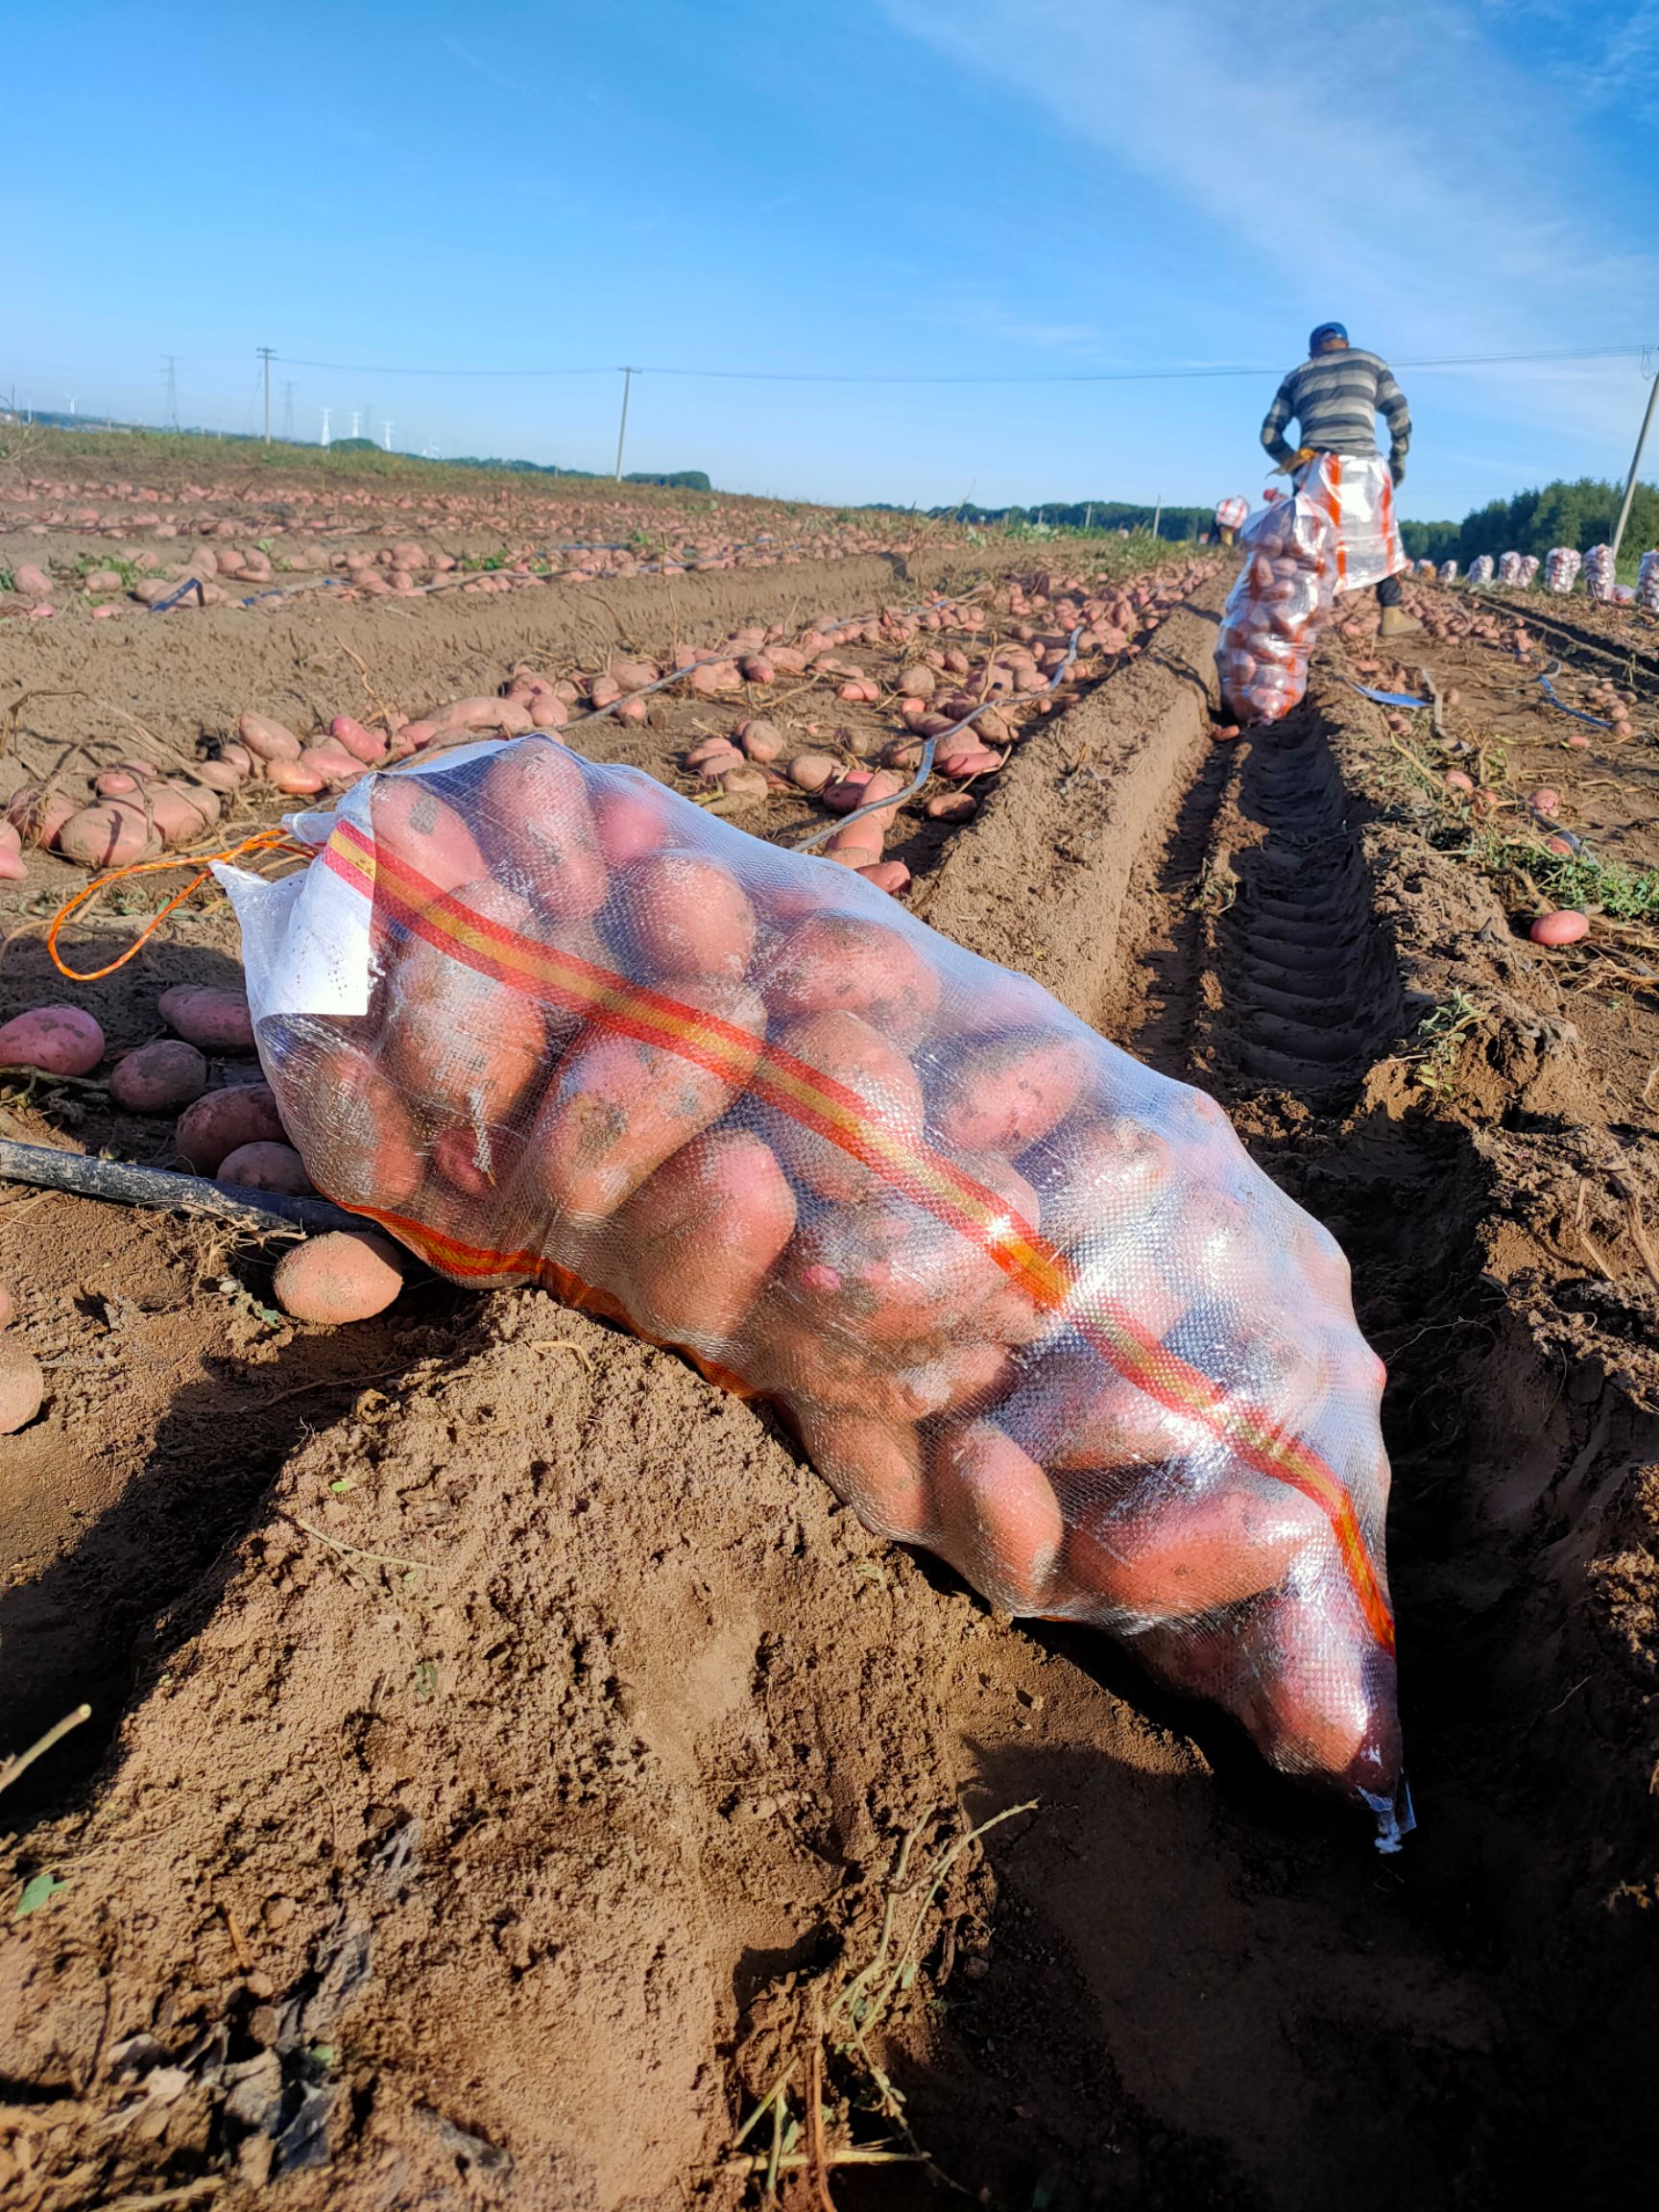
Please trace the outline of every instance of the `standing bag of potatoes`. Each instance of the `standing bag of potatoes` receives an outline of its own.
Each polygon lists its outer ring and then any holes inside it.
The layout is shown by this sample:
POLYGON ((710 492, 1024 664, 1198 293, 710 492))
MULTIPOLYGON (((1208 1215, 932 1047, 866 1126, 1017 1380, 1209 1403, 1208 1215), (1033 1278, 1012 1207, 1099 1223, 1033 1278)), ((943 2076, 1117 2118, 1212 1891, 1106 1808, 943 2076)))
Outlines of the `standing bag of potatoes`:
POLYGON ((1117 1636, 1167 1684, 1226 1708, 1279 1769, 1362 1801, 1390 1849, 1410 1820, 1401 1769, 1383 1524, 1389 1473, 1377 1420, 1383 1371, 1356 1328, 1346 1262, 1332 1238, 1253 1166, 1216 1104, 1116 1050, 1030 980, 952 946, 850 871, 756 840, 629 768, 595 765, 542 734, 364 778, 331 813, 297 817, 309 865, 275 882, 221 868, 241 923, 259 1054, 317 1189, 390 1232, 445 1278, 481 1286, 531 1283, 690 1358, 715 1382, 781 1408, 812 1463, 876 1532, 939 1552, 1002 1613, 1092 1623, 1117 1636))

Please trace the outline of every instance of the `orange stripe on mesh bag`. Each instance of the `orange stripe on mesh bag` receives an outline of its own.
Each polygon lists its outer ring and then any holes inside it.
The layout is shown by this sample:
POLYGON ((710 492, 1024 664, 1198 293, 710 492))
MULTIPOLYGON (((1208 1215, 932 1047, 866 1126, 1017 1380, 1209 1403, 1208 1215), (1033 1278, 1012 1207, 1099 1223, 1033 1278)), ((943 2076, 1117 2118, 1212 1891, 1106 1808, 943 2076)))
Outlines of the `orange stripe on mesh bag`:
MULTIPOLYGON (((1105 1361, 1166 1409, 1203 1425, 1250 1467, 1303 1491, 1326 1513, 1366 1621, 1381 1643, 1391 1649, 1394 1628, 1349 1495, 1336 1476, 1309 1445, 1169 1351, 1120 1304, 1093 1291, 1090 1314, 1071 1310, 1080 1277, 1067 1257, 1011 1212, 1007 1202, 930 1147, 906 1145, 875 1120, 860 1095, 773 1044, 757 1048, 754 1034, 554 947, 541 945, 469 909, 345 823, 321 855, 333 871, 380 904, 401 926, 483 974, 598 1017, 608 1025, 702 1066, 861 1161, 892 1187, 977 1245, 1042 1309, 1066 1316, 1105 1361)), ((446 1272, 464 1278, 515 1274, 548 1280, 550 1263, 533 1252, 503 1253, 469 1246, 421 1224, 374 1214, 446 1272)), ((570 1299, 626 1322, 626 1311, 555 1267, 579 1294, 570 1299)))

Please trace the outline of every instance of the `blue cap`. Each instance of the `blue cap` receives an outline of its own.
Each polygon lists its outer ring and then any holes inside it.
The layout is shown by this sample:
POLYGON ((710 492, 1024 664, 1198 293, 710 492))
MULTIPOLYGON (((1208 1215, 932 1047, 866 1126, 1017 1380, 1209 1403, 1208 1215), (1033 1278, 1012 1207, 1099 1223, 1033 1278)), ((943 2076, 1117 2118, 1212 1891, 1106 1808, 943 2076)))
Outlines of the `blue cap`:
POLYGON ((1341 340, 1345 345, 1348 341, 1348 333, 1345 325, 1335 322, 1330 322, 1317 326, 1310 335, 1309 343, 1310 355, 1317 354, 1327 343, 1333 340, 1341 340))

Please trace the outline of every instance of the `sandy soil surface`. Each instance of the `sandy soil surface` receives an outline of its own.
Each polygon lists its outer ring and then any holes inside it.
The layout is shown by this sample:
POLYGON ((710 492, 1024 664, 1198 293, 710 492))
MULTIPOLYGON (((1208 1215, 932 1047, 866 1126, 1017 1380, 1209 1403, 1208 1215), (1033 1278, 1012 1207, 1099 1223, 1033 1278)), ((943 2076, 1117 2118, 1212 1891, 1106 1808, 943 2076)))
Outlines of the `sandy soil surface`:
MULTIPOLYGON (((1631 738, 1576 732, 1506 646, 1430 639, 1406 668, 1333 638, 1305 707, 1278 731, 1219 744, 1210 734, 1216 576, 1072 705, 1030 722, 973 824, 919 854, 912 903, 936 928, 1030 972, 1133 1051, 1214 1089, 1266 1168, 1344 1240, 1366 1330, 1387 1358, 1405 1719, 1420 1831, 1399 1860, 1378 1861, 1354 1819, 1277 1782, 1212 1719, 1164 1698, 1096 1637, 1000 1623, 941 1567, 872 1540, 767 1420, 672 1359, 533 1293, 416 1288, 378 1321, 327 1334, 270 1315, 267 1257, 197 1222, 9 1191, 0 1260, 53 1390, 40 1423, 0 1445, 0 1650, 24 1686, 12 1744, 88 1695, 96 1717, 5 1794, 15 1918, 0 1952, 0 2177, 38 2212, 118 2200, 336 2205, 717 2206, 757 2201, 753 2155, 780 2152, 779 2194, 812 2202, 800 2124, 820 2088, 841 2212, 947 2200, 913 2151, 982 2201, 1014 2207, 1494 2205, 1544 2187, 1578 2204, 1626 2202, 1648 2162, 1653 1996, 1658 1235, 1659 925, 1607 911, 1565 952, 1530 947, 1539 786, 1592 856, 1650 866, 1659 689, 1637 666, 1631 738), (1349 677, 1397 689, 1424 660, 1453 705, 1389 726, 1349 677), (786 2073, 788 2129, 743 2124, 786 2073), (1488 802, 1446 786, 1464 761, 1488 802)), ((405 706, 503 682, 564 587, 426 609, 413 656, 372 604, 291 618, 206 609, 121 661, 61 617, 30 627, 29 654, 85 652, 88 686, 191 744, 347 622, 372 679, 405 706)), ((229 972, 235 943, 214 909, 169 927, 96 1003, 117 1045, 152 1032, 158 986, 229 972)), ((671 579, 729 592, 695 620, 860 612, 896 589, 854 561, 816 576, 671 579)), ((109 1117, 96 1094, 12 1091, 7 1133, 158 1159, 166 1131, 109 1117)), ((72 875, 37 858, 0 971, 3 1011, 57 995, 34 926, 72 875)), ((628 644, 661 651, 665 579, 621 579, 628 644)), ((613 741, 666 776, 688 733, 684 707, 613 741)), ((1607 669, 1592 638, 1554 681, 1574 705, 1607 669)), ((32 723, 20 745, 61 743, 78 730, 32 723)), ((612 638, 560 634, 572 664, 612 638)))

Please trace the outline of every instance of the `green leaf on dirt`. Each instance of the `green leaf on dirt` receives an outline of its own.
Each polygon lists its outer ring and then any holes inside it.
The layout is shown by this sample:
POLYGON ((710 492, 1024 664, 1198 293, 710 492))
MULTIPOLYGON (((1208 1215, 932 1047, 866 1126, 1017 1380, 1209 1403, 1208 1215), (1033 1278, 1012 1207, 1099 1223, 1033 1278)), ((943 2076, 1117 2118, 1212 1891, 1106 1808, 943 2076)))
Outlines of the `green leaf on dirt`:
POLYGON ((417 1698, 423 1700, 432 1697, 438 1692, 440 1677, 438 1662, 432 1659, 422 1659, 415 1668, 412 1679, 413 1688, 417 1698))
POLYGON ((56 1893, 68 1886, 67 1882, 49 1872, 42 1872, 32 1877, 23 1885, 13 1915, 13 1919, 20 1919, 31 1914, 49 1902, 56 1893))

